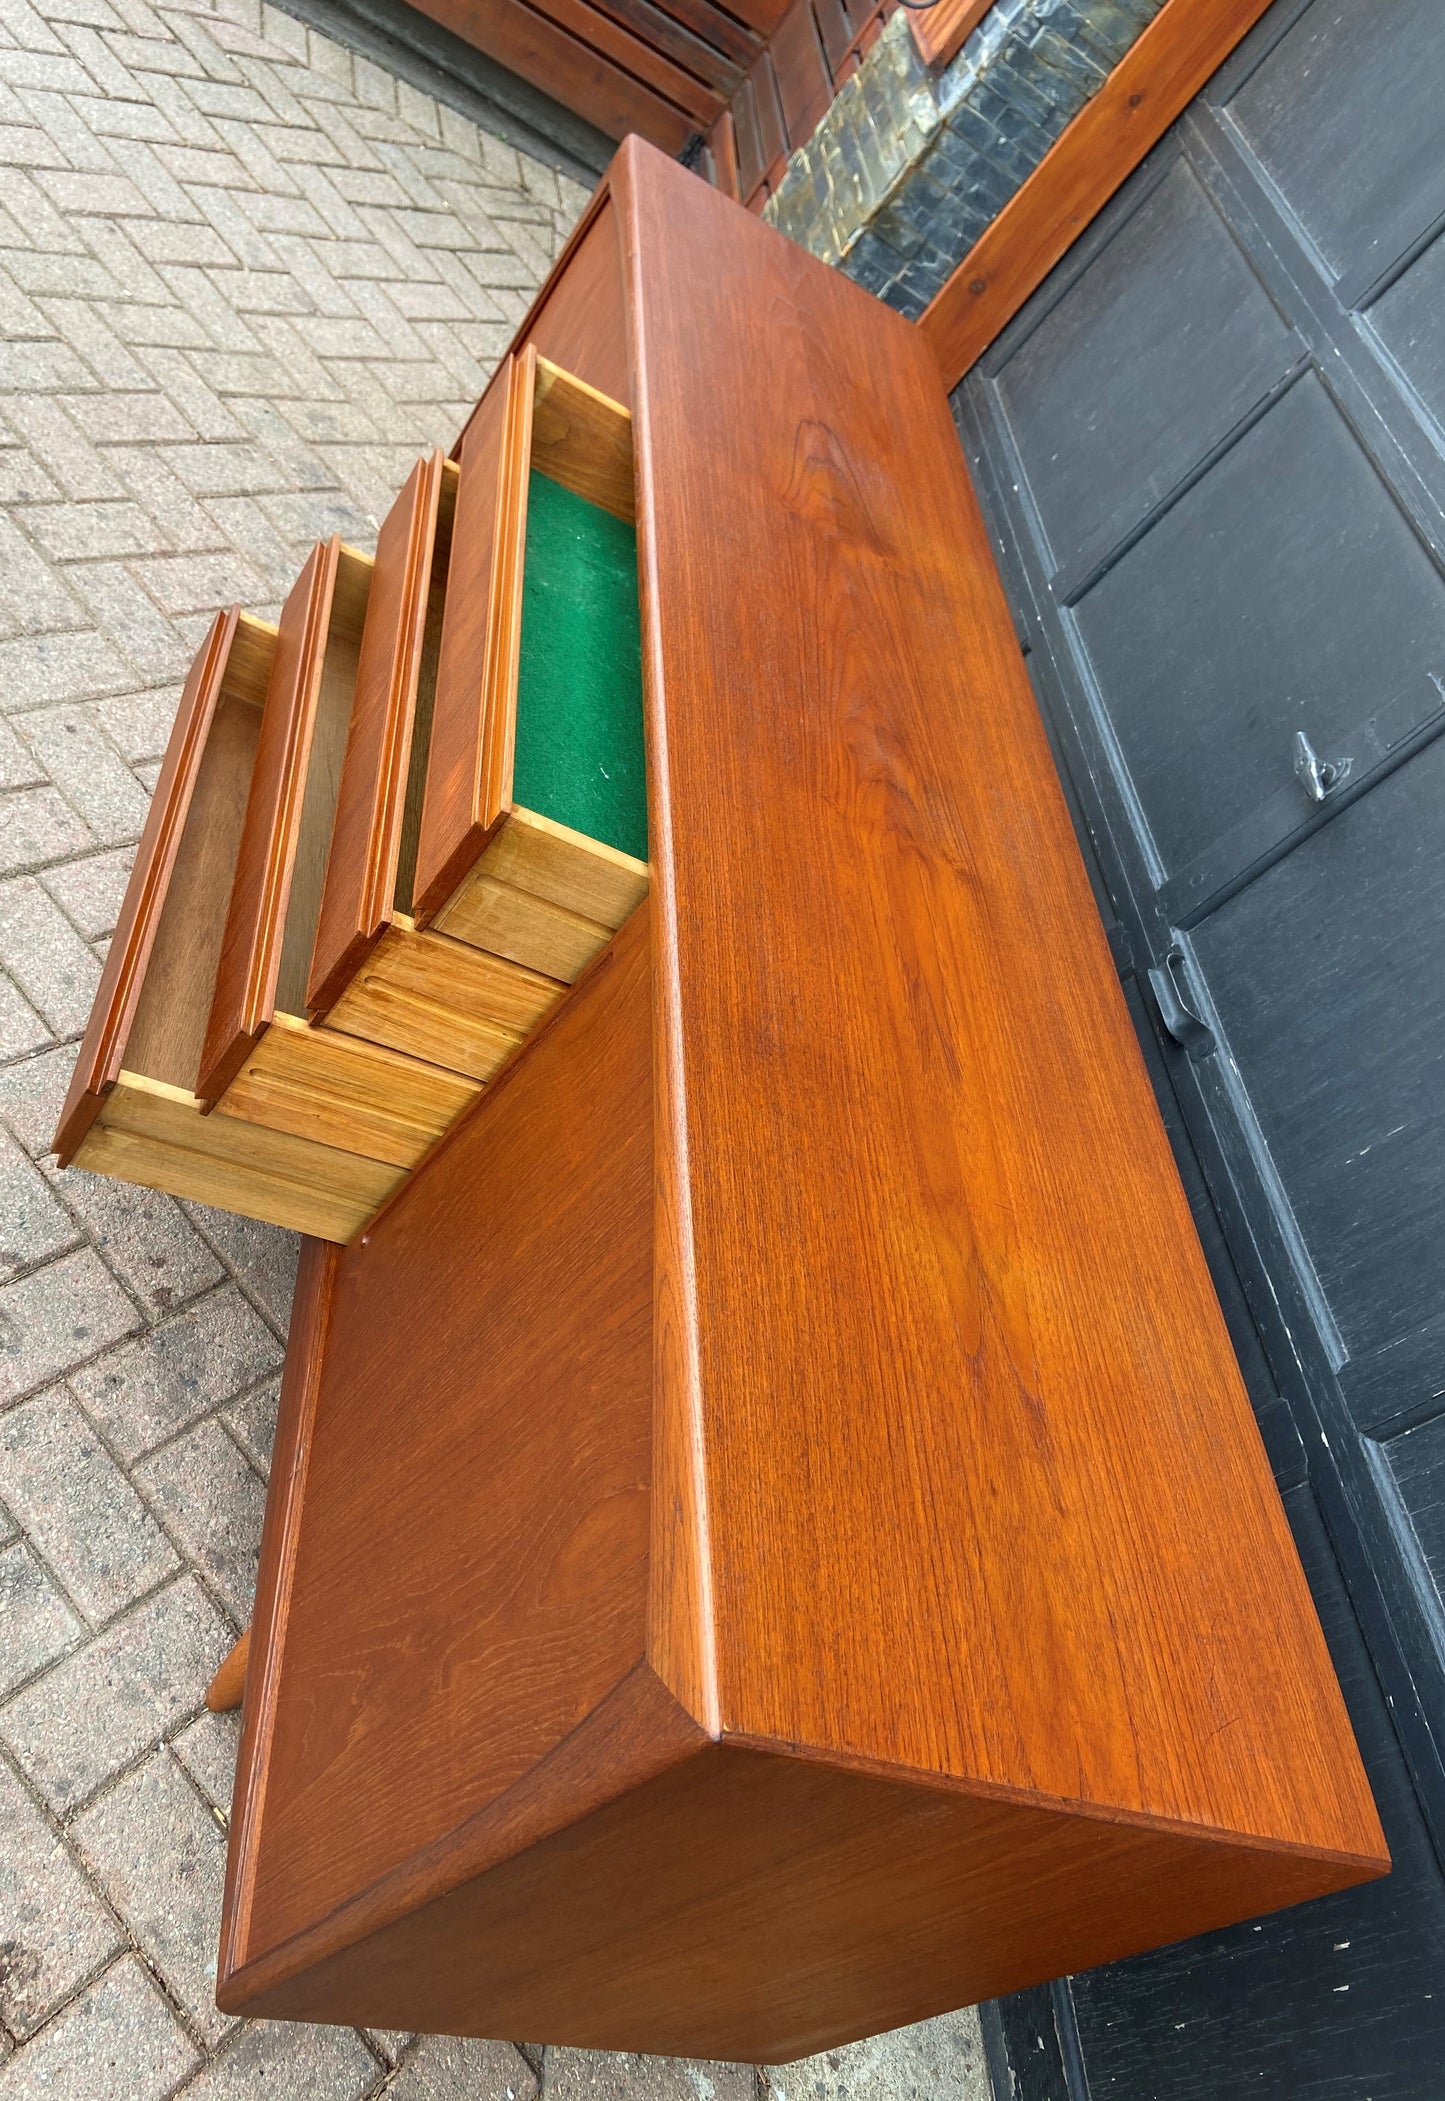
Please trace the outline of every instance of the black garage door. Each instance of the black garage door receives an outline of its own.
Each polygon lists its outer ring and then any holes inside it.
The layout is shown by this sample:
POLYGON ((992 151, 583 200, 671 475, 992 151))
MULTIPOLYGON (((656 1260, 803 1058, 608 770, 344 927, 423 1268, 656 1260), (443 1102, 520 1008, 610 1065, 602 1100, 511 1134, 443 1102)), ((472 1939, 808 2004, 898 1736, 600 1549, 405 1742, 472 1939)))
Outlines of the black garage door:
POLYGON ((1018 2093, 1211 2101, 1258 2095, 1327 2101, 1436 2101, 1445 2096, 1445 887, 1445 0, 1281 0, 960 389, 959 429, 999 540, 1024 642, 1207 1248, 1367 1759, 1397 1867, 1390 1881, 1010 2001, 1000 2011, 1018 2093))

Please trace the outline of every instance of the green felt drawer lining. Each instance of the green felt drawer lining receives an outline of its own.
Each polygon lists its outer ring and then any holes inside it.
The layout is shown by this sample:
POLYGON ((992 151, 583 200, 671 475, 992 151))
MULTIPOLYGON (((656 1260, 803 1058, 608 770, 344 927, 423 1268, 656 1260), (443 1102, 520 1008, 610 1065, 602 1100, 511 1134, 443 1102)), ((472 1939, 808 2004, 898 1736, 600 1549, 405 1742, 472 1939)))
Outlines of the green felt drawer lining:
POLYGON ((644 861, 648 852, 635 529, 534 470, 529 481, 513 788, 514 803, 644 861))

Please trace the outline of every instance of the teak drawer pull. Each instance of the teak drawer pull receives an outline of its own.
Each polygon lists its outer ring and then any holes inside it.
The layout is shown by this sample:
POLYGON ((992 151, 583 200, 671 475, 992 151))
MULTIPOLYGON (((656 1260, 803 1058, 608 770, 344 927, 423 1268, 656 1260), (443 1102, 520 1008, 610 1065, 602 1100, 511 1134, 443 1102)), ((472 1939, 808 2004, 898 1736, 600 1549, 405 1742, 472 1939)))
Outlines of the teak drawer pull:
MULTIPOLYGON (((419 462, 380 528, 357 666, 355 693, 340 780, 330 850, 306 989, 306 1009, 313 1018, 326 1014, 391 921, 396 904, 409 802, 409 780, 428 627, 438 625, 449 549, 457 473, 438 451, 419 462)), ((419 725, 423 758, 429 720, 419 725)))
POLYGON ((336 536, 314 548, 282 610, 212 1004, 196 1085, 197 1094, 211 1103, 218 1099, 264 1031, 275 1008, 314 735, 341 558, 341 542, 336 536))

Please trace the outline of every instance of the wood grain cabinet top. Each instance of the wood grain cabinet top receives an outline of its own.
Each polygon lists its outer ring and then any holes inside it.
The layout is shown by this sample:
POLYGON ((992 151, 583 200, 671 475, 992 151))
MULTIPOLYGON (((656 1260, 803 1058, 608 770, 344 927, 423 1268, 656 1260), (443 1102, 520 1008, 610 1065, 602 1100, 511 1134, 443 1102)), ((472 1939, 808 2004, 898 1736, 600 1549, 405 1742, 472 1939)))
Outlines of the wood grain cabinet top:
MULTIPOLYGON (((781 2060, 1379 1875, 1389 1863, 1347 1719, 1126 1014, 930 350, 919 332, 671 163, 632 140, 537 316, 566 311, 568 270, 615 266, 626 330, 647 742, 649 895, 353 1246, 306 1248, 268 1508, 231 1842, 219 2000, 230 2011, 753 2060, 781 2060)), ((474 458, 504 459, 534 350, 527 328, 461 446, 458 522, 474 458)), ((454 805, 463 827, 492 820, 474 768, 454 805)))

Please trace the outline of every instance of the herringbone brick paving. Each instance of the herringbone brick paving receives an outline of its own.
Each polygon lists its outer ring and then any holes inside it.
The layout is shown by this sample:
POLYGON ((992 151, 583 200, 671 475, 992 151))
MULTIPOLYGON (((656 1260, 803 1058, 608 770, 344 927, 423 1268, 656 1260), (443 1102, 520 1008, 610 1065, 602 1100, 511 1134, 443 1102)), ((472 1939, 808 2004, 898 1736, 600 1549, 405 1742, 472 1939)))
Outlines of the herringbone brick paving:
POLYGON ((787 2072, 230 2020, 213 2007, 214 1955, 236 1727, 201 1708, 207 1677, 248 1616, 296 1245, 278 1231, 52 1166, 47 1149, 187 665, 216 607, 233 600, 272 616, 313 539, 336 529, 363 547, 421 447, 451 441, 582 205, 583 191, 332 40, 253 0, 0 0, 0 1751, 0 2101, 155 2101, 166 2095, 341 2101, 385 2091, 405 2101, 605 2097, 735 2101, 758 2094, 982 2094, 976 2027, 970 2016, 787 2072))

